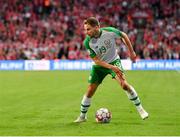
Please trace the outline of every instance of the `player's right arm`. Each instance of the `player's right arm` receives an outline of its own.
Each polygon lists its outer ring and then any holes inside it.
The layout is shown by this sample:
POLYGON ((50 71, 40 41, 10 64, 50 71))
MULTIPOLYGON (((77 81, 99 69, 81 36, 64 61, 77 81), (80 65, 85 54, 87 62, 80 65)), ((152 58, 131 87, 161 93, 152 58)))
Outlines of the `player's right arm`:
POLYGON ((116 76, 122 77, 122 73, 120 69, 116 66, 109 64, 104 61, 100 60, 96 55, 95 57, 91 58, 93 57, 90 58, 94 61, 95 64, 101 66, 105 68, 111 69, 118 75, 116 76))
POLYGON ((107 63, 106 62, 99 59, 96 54, 95 51, 92 50, 89 45, 90 37, 88 36, 87 35, 83 43, 87 50, 88 50, 89 54, 89 55, 95 64, 101 66, 105 68, 112 69, 118 76, 122 76, 122 73, 118 67, 107 63))
POLYGON ((89 45, 90 37, 88 36, 86 36, 85 41, 84 39, 83 43, 88 52, 90 57, 92 58, 96 56, 96 55, 95 51, 92 50, 89 45))

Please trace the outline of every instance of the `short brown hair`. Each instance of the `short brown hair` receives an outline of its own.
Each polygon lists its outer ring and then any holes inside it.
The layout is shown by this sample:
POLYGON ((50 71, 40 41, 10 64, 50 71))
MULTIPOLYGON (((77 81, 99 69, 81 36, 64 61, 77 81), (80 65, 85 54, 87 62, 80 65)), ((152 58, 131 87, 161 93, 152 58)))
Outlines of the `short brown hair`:
POLYGON ((87 18, 85 21, 84 19, 84 24, 88 24, 93 27, 98 26, 100 25, 98 20, 94 17, 91 17, 87 18))

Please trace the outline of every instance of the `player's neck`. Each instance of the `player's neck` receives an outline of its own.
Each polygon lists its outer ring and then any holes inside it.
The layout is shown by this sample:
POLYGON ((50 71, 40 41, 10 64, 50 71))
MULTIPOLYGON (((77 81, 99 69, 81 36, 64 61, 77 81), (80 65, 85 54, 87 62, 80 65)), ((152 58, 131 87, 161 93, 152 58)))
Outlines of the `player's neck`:
POLYGON ((102 32, 100 31, 102 30, 98 30, 96 34, 95 33, 94 38, 99 38, 100 37, 102 32))

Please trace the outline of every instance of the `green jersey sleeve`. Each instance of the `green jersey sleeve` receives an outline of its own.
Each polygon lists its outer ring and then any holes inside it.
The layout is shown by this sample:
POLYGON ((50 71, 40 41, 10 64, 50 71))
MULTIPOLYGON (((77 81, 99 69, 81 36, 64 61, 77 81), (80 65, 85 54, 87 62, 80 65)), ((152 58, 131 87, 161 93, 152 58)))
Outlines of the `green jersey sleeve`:
POLYGON ((88 37, 87 35, 85 39, 83 42, 84 45, 88 52, 90 57, 92 58, 96 56, 96 53, 91 49, 89 45, 90 39, 89 35, 88 37))
POLYGON ((109 31, 110 32, 114 32, 117 36, 122 37, 122 32, 119 30, 113 27, 103 27, 105 28, 101 28, 101 30, 109 31))

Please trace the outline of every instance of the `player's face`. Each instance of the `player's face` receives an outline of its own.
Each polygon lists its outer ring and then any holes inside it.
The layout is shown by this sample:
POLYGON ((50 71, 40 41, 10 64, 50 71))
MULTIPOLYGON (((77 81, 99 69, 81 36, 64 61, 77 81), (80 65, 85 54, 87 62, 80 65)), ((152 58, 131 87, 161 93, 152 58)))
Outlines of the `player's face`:
POLYGON ((94 27, 90 26, 92 25, 86 24, 84 26, 85 34, 90 36, 91 37, 95 37, 98 31, 99 27, 98 26, 94 27))

